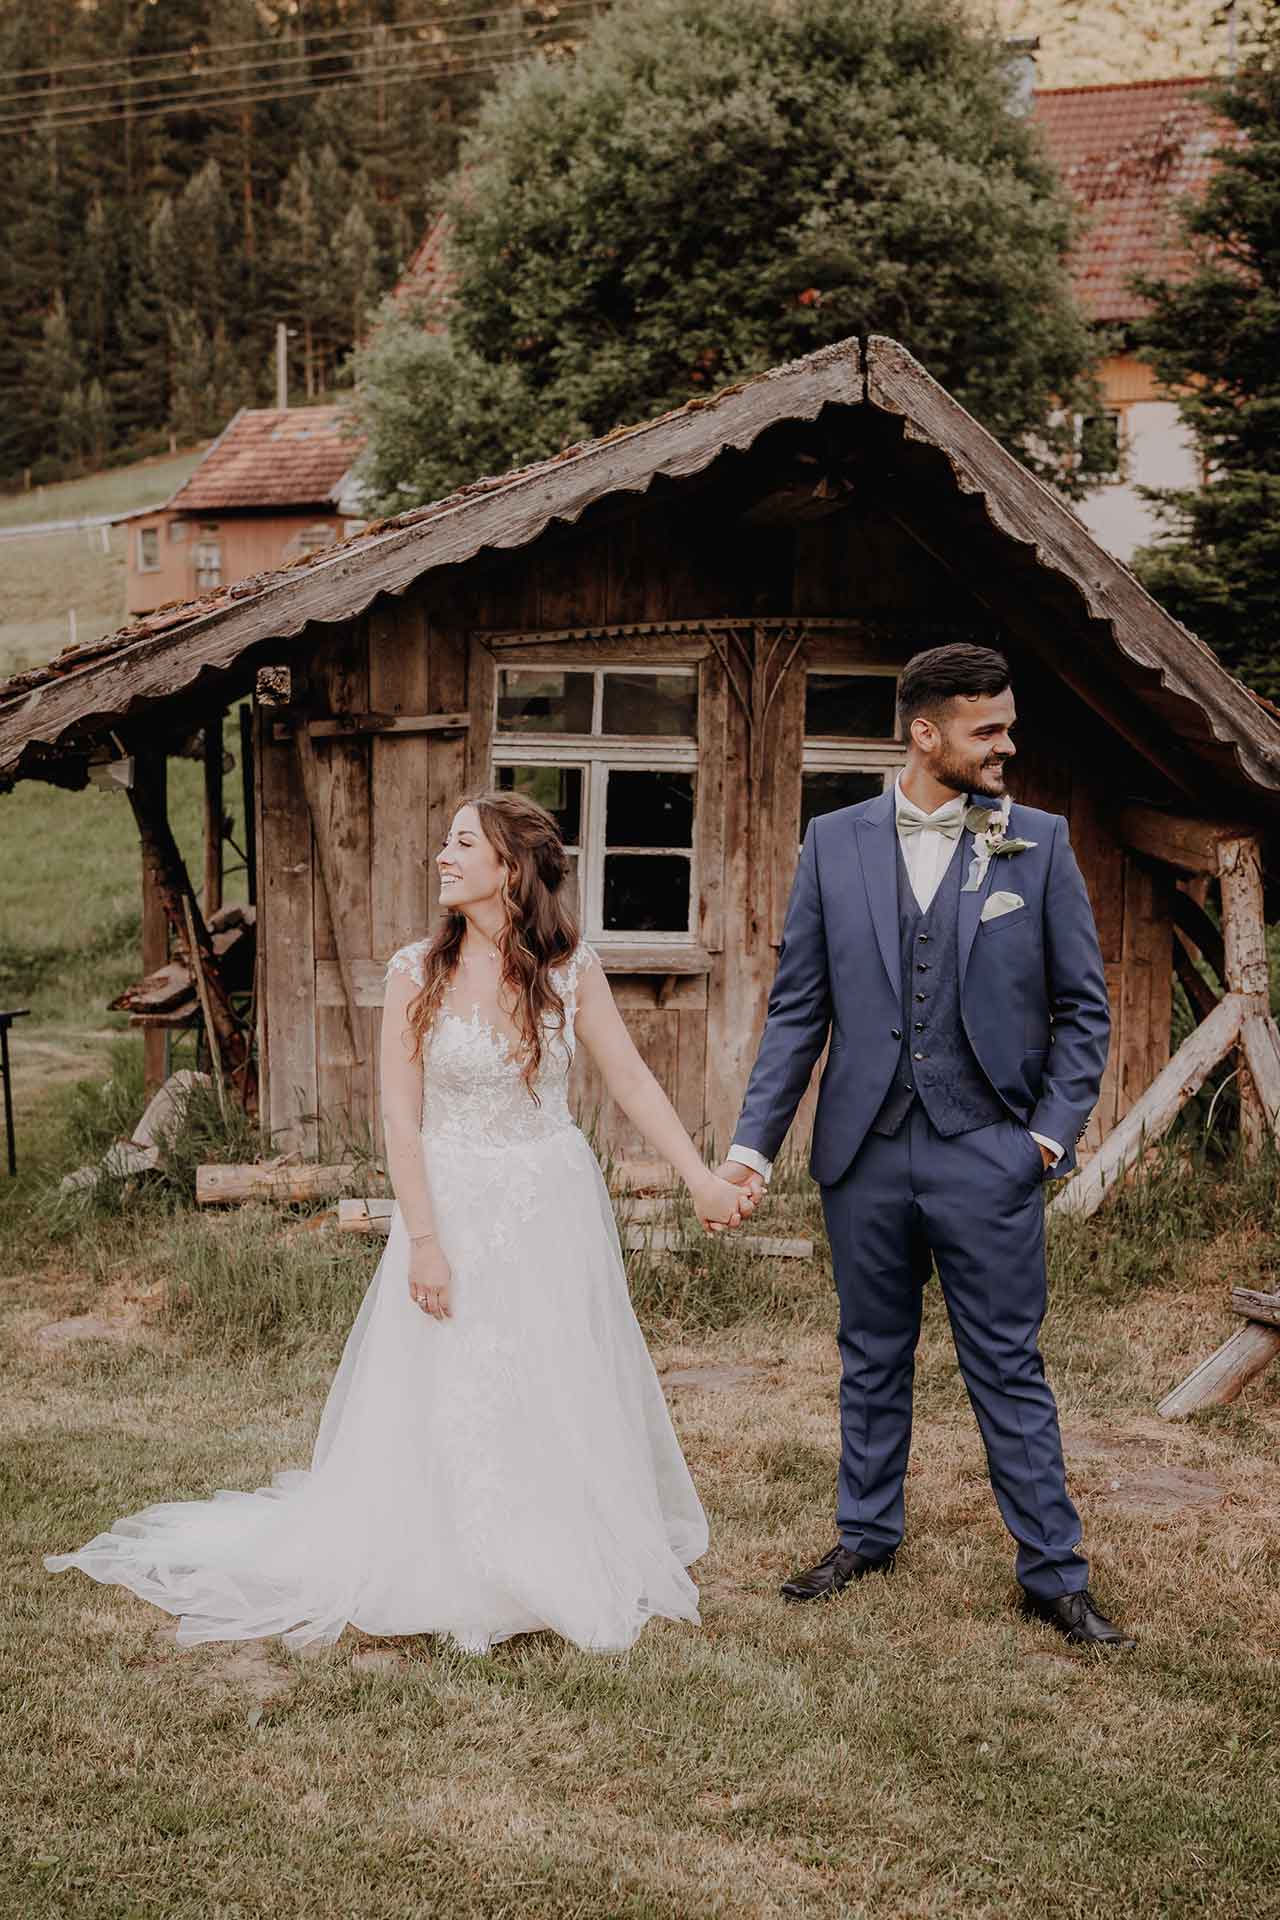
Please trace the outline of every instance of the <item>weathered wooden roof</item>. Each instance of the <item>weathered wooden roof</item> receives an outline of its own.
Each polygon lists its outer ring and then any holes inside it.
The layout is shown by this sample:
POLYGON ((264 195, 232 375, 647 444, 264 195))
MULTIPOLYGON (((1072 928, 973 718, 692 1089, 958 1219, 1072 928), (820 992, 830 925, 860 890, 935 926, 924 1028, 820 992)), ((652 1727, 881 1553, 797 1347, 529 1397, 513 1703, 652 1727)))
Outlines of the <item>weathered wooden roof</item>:
POLYGON ((0 685, 0 785, 31 774, 65 779, 70 769, 57 766, 124 721, 190 693, 206 677, 223 682, 253 650, 352 619, 381 594, 399 594, 431 570, 467 562, 484 551, 524 547, 554 522, 571 523, 607 496, 645 492, 660 475, 675 480, 700 473, 729 450, 745 451, 767 430, 786 422, 812 422, 827 409, 854 409, 897 445, 885 458, 905 475, 902 520, 1007 621, 1040 595, 1041 620, 1022 626, 1058 672, 1089 699, 1088 662, 1136 708, 1121 724, 1149 729, 1180 756, 1280 815, 1280 717, 1227 672, 1208 648, 1164 611, 1094 539, 1068 507, 1006 451, 894 341, 848 339, 640 426, 624 429, 509 475, 481 480, 440 502, 374 526, 345 543, 185 605, 160 610, 109 638, 91 643, 0 685))

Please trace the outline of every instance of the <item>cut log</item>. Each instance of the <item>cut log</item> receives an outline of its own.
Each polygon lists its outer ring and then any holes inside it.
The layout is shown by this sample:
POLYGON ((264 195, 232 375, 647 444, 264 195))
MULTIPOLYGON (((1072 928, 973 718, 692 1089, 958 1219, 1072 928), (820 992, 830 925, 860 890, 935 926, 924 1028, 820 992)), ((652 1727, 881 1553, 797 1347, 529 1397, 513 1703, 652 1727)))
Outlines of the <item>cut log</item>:
POLYGON ((1231 1304, 1233 1311, 1253 1321, 1280 1326, 1280 1293, 1267 1293, 1243 1287, 1232 1288, 1231 1304))
MULTIPOLYGON (((621 1241, 625 1251, 686 1252, 702 1249, 710 1237, 697 1227, 688 1231, 644 1225, 635 1225, 622 1228, 621 1241)), ((806 1239, 747 1234, 735 1229, 731 1236, 734 1247, 760 1256, 784 1259, 812 1259, 814 1251, 813 1241, 806 1239)))
POLYGON ((1050 1204, 1049 1215, 1091 1215, 1149 1146, 1164 1135, 1185 1102, 1194 1096, 1213 1067, 1225 1056, 1239 1036, 1245 1004, 1237 994, 1226 995, 1206 1021, 1192 1032, 1141 1098, 1108 1135, 1085 1169, 1078 1174, 1050 1204))
POLYGON ((308 1201, 329 1196, 354 1179, 357 1169, 352 1165, 233 1165, 207 1164, 197 1168, 196 1195, 198 1205, 233 1204, 251 1200, 270 1200, 287 1203, 308 1201))
MULTIPOLYGON (((644 1225, 623 1226, 620 1238, 625 1251, 684 1252, 699 1249, 708 1238, 698 1228, 690 1232, 644 1225)), ((339 1200, 339 1230, 352 1233, 385 1234, 389 1232, 394 1203, 391 1199, 369 1198, 351 1198, 339 1200)), ((806 1239, 734 1234, 734 1244, 744 1250, 766 1257, 786 1259, 810 1259, 813 1255, 813 1243, 806 1239)))
POLYGON ((1203 1362, 1159 1404, 1156 1412, 1165 1419, 1179 1419, 1211 1406, 1225 1405, 1235 1399, 1247 1383, 1280 1355, 1280 1328, 1249 1321, 1228 1339, 1216 1352, 1203 1362))

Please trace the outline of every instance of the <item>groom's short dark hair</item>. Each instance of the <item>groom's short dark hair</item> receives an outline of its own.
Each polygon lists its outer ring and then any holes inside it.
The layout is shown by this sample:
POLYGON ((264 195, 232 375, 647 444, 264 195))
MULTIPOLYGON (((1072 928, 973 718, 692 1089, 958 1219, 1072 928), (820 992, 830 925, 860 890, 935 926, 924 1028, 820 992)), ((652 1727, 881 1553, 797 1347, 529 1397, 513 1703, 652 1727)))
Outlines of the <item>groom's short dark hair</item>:
POLYGON ((905 736, 914 718, 922 714, 934 716, 956 696, 996 695, 1010 686, 1009 663, 998 650, 962 643, 952 643, 917 653, 906 664, 899 679, 898 702, 900 725, 905 736))

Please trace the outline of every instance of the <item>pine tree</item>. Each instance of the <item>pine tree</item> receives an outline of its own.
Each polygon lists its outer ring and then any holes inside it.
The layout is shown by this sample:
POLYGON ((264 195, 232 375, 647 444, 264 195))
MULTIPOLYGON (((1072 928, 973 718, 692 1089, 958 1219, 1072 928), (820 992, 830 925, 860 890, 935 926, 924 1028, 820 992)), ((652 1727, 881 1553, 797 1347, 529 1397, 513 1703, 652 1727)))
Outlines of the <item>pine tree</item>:
POLYGON ((1197 265, 1192 277, 1179 285, 1146 280, 1141 287, 1154 303, 1141 333, 1161 384, 1179 394, 1179 413, 1194 439, 1207 480, 1199 489, 1155 491, 1167 531, 1165 539, 1136 556, 1135 565, 1148 588, 1215 649, 1227 666, 1263 693, 1280 698, 1280 31, 1278 24, 1218 97, 1219 108, 1239 134, 1220 148, 1209 190, 1185 218, 1197 265))

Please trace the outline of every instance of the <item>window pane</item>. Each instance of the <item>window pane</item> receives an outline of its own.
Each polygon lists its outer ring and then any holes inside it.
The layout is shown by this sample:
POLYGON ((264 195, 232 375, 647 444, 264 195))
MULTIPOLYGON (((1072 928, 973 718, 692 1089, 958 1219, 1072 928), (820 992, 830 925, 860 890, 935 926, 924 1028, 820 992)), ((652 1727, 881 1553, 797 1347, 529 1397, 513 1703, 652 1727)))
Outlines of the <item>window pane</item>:
POLYGON ((882 773, 863 770, 806 771, 802 777, 801 818, 801 835, 806 830, 811 819, 868 798, 884 790, 882 773))
POLYGON ((633 674, 611 671, 604 674, 602 728, 606 734, 695 737, 697 728, 697 680, 694 674, 633 674))
POLYGON ((603 924, 607 931, 636 932, 686 932, 689 926, 691 863, 686 855, 613 855, 605 858, 603 924))
POLYGON ((891 675, 809 673, 806 677, 805 732, 807 737, 817 737, 890 739, 894 737, 896 697, 896 678, 891 675))
POLYGON ((560 672, 541 669, 502 669, 499 674, 497 726, 507 732, 543 732, 589 734, 591 730, 594 677, 590 672, 560 672))
POLYGON ((611 847, 692 847, 694 776, 691 772, 609 769, 606 808, 606 844, 611 847))
POLYGON ((547 766, 501 766, 496 769, 496 785, 499 791, 519 793, 542 806, 555 817, 566 847, 580 844, 582 809, 582 769, 547 766))

